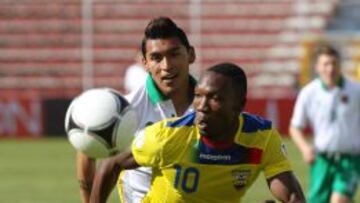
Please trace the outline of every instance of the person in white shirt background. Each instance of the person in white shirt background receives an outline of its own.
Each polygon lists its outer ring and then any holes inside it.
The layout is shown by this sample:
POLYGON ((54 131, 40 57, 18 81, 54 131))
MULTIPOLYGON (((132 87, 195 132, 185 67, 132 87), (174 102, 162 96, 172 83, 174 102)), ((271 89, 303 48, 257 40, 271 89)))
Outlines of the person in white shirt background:
POLYGON ((143 85, 146 80, 147 75, 147 71, 146 71, 144 66, 142 63, 142 55, 140 51, 136 54, 135 59, 135 63, 129 66, 126 71, 125 73, 124 80, 124 87, 127 94, 136 90, 143 85))
POLYGON ((344 77, 341 71, 340 64, 340 55, 336 49, 329 45, 321 45, 318 49, 315 55, 315 70, 318 75, 318 77, 305 86, 300 92, 297 98, 289 130, 290 135, 302 154, 304 161, 310 165, 310 182, 308 196, 309 203, 345 203, 352 202, 352 198, 356 192, 360 166, 360 85, 344 77), (314 141, 311 145, 307 140, 305 134, 305 127, 310 127, 314 135, 314 141))

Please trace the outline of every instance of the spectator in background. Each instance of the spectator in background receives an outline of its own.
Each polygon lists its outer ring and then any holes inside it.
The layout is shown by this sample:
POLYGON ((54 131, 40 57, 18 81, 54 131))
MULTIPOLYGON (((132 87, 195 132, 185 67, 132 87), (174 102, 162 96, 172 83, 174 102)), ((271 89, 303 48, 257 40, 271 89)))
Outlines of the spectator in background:
POLYGON ((315 56, 315 69, 319 77, 315 79, 303 88, 299 94, 295 105, 290 127, 290 134, 293 140, 301 152, 305 162, 310 165, 310 183, 308 197, 310 203, 350 203, 357 188, 358 174, 356 170, 360 165, 360 85, 343 77, 340 68, 340 57, 338 52, 332 47, 328 45, 324 45, 319 47, 315 56), (304 130, 307 124, 311 125, 314 135, 314 145, 310 144, 305 138, 305 134, 304 130))
POLYGON ((143 58, 141 52, 138 52, 136 55, 135 59, 135 63, 128 67, 125 74, 124 81, 124 87, 127 93, 128 93, 132 92, 136 90, 141 86, 143 85, 146 80, 147 75, 147 71, 146 71, 142 61, 143 58))

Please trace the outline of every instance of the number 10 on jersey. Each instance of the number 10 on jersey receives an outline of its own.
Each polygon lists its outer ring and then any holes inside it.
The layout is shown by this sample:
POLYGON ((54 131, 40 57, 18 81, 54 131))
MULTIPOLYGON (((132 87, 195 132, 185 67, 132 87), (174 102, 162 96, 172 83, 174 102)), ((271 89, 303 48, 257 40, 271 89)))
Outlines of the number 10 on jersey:
POLYGON ((193 167, 183 167, 179 165, 174 165, 175 170, 176 172, 175 177, 174 186, 176 189, 180 189, 187 193, 192 193, 197 191, 200 175, 199 171, 197 168, 193 167))

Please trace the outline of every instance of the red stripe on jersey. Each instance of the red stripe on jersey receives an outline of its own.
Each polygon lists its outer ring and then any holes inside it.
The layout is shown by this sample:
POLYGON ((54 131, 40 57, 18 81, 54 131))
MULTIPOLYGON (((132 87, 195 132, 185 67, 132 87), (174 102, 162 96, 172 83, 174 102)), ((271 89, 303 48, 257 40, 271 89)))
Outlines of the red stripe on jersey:
POLYGON ((225 149, 229 148, 234 145, 234 143, 233 138, 229 139, 230 140, 218 141, 214 141, 210 139, 205 136, 201 136, 201 141, 208 146, 216 149, 225 149))
POLYGON ((249 148, 249 163, 256 164, 260 164, 263 150, 256 148, 249 148))

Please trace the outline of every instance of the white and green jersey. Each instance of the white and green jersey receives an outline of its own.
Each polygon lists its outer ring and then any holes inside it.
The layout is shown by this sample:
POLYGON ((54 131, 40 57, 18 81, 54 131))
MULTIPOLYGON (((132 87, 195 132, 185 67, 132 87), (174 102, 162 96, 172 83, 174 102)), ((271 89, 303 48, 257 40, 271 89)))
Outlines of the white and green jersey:
MULTIPOLYGON (((136 135, 137 135, 147 126, 164 119, 183 115, 177 115, 175 108, 171 100, 165 98, 161 92, 160 92, 151 76, 148 74, 145 85, 143 85, 137 90, 125 96, 136 112, 139 124, 136 135)), ((129 203, 130 202, 141 202, 141 200, 148 190, 150 186, 151 178, 151 168, 140 167, 140 168, 134 170, 130 170, 124 171, 119 179, 119 184, 118 186, 120 198, 125 202, 129 203)), ((195 86, 195 80, 191 76, 190 82, 193 87, 195 86)), ((190 105, 188 109, 184 114, 194 111, 190 105)))
POLYGON ((331 89, 327 89, 320 79, 315 79, 301 90, 298 96, 291 121, 291 126, 302 129, 309 123, 314 133, 314 142, 316 150, 320 152, 338 152, 356 154, 360 154, 360 85, 351 81, 346 79, 342 79, 338 86, 331 89))

